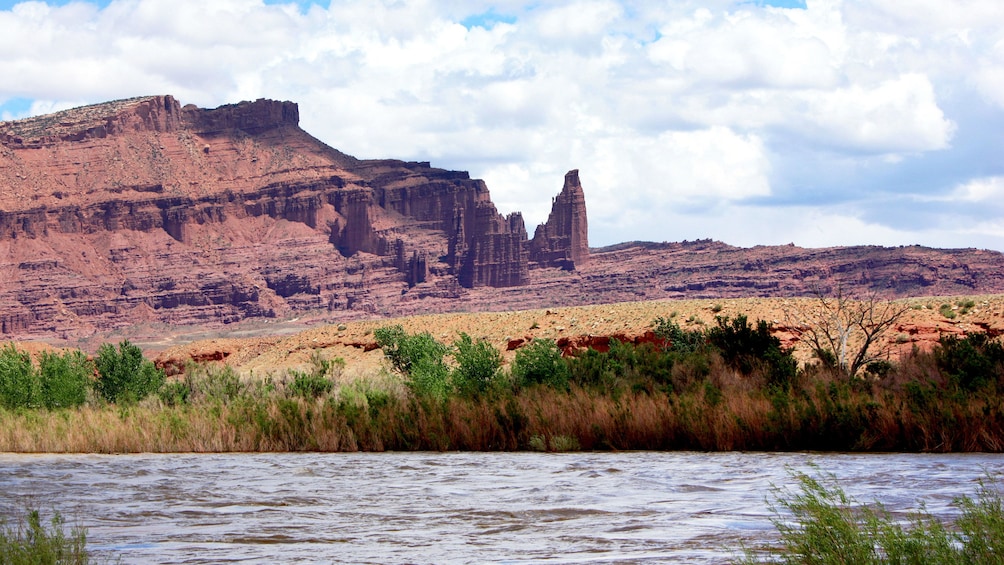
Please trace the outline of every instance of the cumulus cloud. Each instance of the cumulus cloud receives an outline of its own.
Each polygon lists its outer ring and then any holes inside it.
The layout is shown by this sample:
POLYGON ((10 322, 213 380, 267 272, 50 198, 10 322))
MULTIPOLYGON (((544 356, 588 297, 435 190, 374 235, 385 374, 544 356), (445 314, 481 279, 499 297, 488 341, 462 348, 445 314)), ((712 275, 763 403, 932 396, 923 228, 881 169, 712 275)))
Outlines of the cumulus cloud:
POLYGON ((974 148, 997 137, 986 129, 1004 120, 1004 5, 997 0, 870 0, 807 0, 804 9, 779 8, 737 0, 642 2, 634 0, 341 0, 287 3, 256 0, 81 0, 66 3, 20 2, 0 13, 0 113, 7 118, 135 95, 169 93, 188 103, 210 106, 263 97, 297 100, 304 129, 331 145, 356 156, 431 160, 438 166, 468 170, 486 181, 502 211, 523 210, 530 226, 544 220, 566 170, 579 168, 591 214, 591 242, 600 245, 635 239, 675 240, 709 237, 740 244, 795 242, 804 245, 864 243, 1002 246, 999 225, 979 205, 1000 196, 1004 163, 988 162, 974 148), (911 205, 890 206, 890 195, 907 195, 911 205), (934 201, 946 221, 931 223, 934 201), (934 159, 949 173, 929 174, 934 159))

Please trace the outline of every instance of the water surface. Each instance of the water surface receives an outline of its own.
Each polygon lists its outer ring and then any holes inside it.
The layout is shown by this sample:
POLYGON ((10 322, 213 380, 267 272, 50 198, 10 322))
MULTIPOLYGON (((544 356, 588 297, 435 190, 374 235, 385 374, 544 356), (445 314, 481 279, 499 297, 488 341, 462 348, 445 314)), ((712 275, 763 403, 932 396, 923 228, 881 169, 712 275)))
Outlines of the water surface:
POLYGON ((554 454, 498 453, 23 455, 0 454, 0 507, 6 516, 28 497, 43 509, 55 508, 88 528, 89 546, 98 556, 119 559, 124 563, 220 563, 231 562, 334 563, 728 563, 743 542, 751 546, 775 538, 768 503, 771 485, 791 485, 790 470, 833 473, 848 492, 863 502, 879 501, 895 512, 914 510, 922 499, 931 513, 948 519, 956 514, 951 500, 960 495, 974 495, 978 481, 1004 463, 1001 455, 811 454, 635 452, 554 454))

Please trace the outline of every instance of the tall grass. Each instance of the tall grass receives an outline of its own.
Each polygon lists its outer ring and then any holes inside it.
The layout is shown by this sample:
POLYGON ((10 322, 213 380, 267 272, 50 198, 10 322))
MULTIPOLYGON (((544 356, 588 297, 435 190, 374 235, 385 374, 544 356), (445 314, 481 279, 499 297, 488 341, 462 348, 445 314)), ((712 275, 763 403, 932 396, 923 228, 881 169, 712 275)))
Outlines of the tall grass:
POLYGON ((934 352, 914 352, 895 365, 888 364, 859 379, 821 363, 798 369, 764 322, 752 325, 739 316, 707 330, 684 331, 669 319, 659 323, 665 345, 611 343, 608 352, 589 350, 567 359, 552 341, 539 341, 519 351, 508 371, 490 344, 463 336, 451 346, 439 345, 429 334, 407 335, 398 326, 379 332, 394 371, 389 368, 351 381, 342 378, 343 363, 316 355, 313 369, 249 380, 224 365, 191 365, 182 377, 155 388, 146 363, 129 344, 105 348, 107 355, 133 363, 141 380, 119 366, 108 370, 120 392, 117 404, 104 395, 73 409, 58 408, 79 402, 78 382, 93 366, 79 355, 48 358, 54 373, 66 376, 66 395, 37 377, 29 359, 11 347, 0 352, 0 450, 27 452, 133 452, 430 450, 623 449, 912 451, 1004 451, 1004 349, 986 336, 945 339, 934 352), (57 402, 39 402, 40 396, 68 398, 57 402))
POLYGON ((71 565, 86 564, 91 561, 86 548, 86 530, 80 527, 73 526, 68 537, 65 531, 65 521, 59 512, 54 512, 47 525, 38 509, 29 508, 17 515, 14 524, 8 518, 0 518, 0 563, 7 565, 37 565, 60 564, 71 565))
POLYGON ((777 489, 772 507, 775 516, 772 521, 781 538, 777 546, 756 551, 747 550, 742 563, 829 564, 923 564, 927 565, 988 564, 1004 564, 1004 511, 1001 494, 991 482, 981 482, 976 498, 962 497, 954 502, 962 514, 952 523, 945 523, 933 517, 922 509, 907 522, 897 519, 878 504, 862 504, 846 494, 832 477, 819 478, 803 473, 794 473, 799 490, 777 489))

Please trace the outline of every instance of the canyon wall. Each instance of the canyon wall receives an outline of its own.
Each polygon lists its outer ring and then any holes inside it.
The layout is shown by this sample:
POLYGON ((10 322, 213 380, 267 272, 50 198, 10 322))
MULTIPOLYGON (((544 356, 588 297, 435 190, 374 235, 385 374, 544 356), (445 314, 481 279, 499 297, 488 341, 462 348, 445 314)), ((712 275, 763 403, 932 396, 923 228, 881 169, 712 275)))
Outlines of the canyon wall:
POLYGON ((205 109, 182 105, 171 96, 152 96, 106 103, 0 124, 0 333, 7 338, 76 338, 98 333, 170 326, 222 327, 235 322, 311 316, 315 319, 343 319, 459 310, 512 309, 658 298, 766 295, 796 296, 839 285, 845 292, 876 292, 889 296, 1004 292, 1004 259, 994 251, 912 248, 838 248, 826 250, 768 247, 741 249, 714 242, 671 244, 632 243, 590 251, 584 193, 577 170, 569 171, 547 219, 529 240, 521 213, 501 215, 492 202, 487 185, 463 172, 438 169, 425 162, 356 159, 324 144, 300 129, 296 103, 261 100, 205 109))

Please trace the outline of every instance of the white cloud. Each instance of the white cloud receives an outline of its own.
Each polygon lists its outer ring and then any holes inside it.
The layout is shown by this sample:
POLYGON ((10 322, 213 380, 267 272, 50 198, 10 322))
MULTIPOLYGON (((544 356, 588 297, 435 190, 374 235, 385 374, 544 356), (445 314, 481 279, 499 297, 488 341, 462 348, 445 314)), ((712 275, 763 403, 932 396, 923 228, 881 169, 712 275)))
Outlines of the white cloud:
POLYGON ((955 201, 960 201, 998 205, 1004 200, 1004 176, 995 176, 971 180, 955 188, 952 193, 945 199, 955 201))
POLYGON ((298 101, 303 128, 334 147, 358 156, 432 160, 436 166, 465 169, 487 181, 500 210, 524 210, 529 229, 544 218, 567 170, 579 167, 590 209, 593 244, 625 240, 712 237, 735 243, 880 243, 1000 241, 993 227, 973 233, 979 223, 963 205, 999 198, 1004 163, 979 161, 974 140, 1000 140, 995 128, 1004 118, 1004 5, 998 0, 807 0, 807 9, 764 8, 735 0, 652 2, 601 0, 474 0, 333 0, 329 6, 266 5, 259 0, 112 0, 106 8, 80 1, 56 8, 37 1, 0 13, 0 99, 34 99, 32 113, 141 94, 171 93, 185 103, 211 106, 264 96, 298 101), (938 201, 954 219, 934 229, 903 231, 911 211, 868 196, 886 190, 886 183, 897 184, 888 190, 938 201), (780 172, 798 169, 805 160, 821 165, 796 183, 780 172), (467 28, 461 22, 490 12, 504 22, 467 28), (931 175, 925 161, 935 157, 948 173, 931 175), (791 194, 810 204, 793 209, 791 194), (814 199, 843 206, 812 207, 814 199), (856 186, 840 186, 849 172, 856 186))

